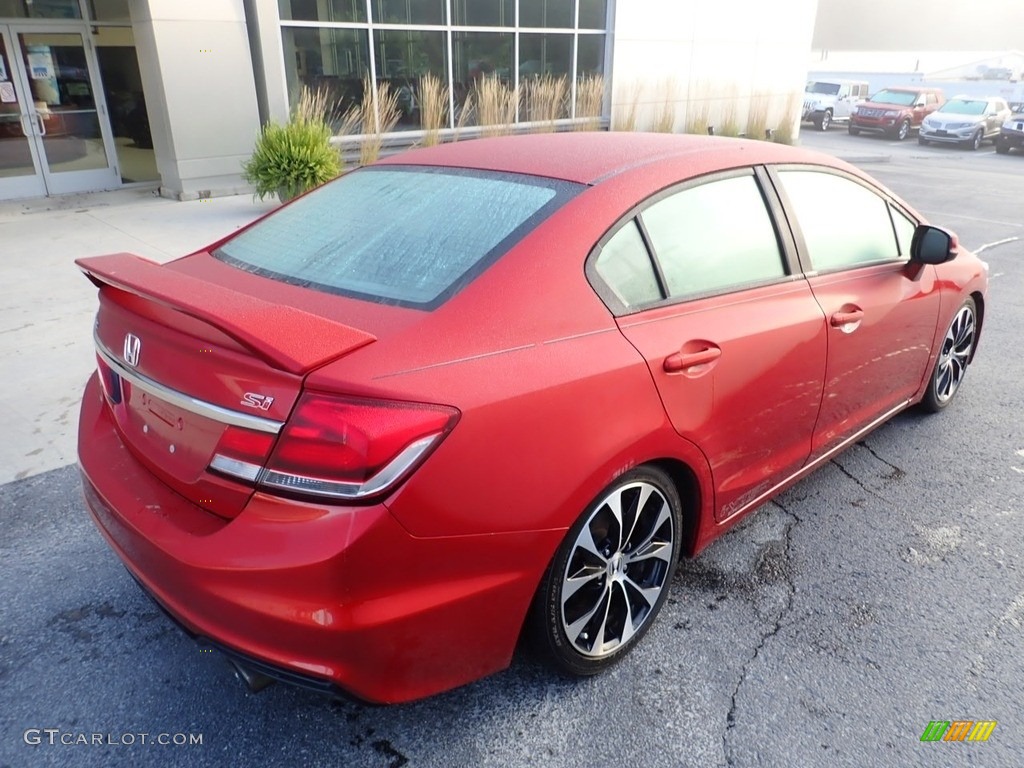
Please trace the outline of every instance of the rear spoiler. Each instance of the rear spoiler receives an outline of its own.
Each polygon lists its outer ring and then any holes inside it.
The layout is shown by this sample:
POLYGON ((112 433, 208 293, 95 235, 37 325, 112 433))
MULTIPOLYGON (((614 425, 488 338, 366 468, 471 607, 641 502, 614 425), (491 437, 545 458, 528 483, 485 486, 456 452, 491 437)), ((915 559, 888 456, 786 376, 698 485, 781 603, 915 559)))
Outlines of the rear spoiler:
POLYGON ((79 259, 75 263, 98 288, 111 287, 134 294, 177 311, 213 326, 274 367, 295 374, 303 374, 331 360, 375 341, 376 337, 357 329, 290 306, 272 303, 177 271, 129 253, 119 253, 109 255, 79 259))

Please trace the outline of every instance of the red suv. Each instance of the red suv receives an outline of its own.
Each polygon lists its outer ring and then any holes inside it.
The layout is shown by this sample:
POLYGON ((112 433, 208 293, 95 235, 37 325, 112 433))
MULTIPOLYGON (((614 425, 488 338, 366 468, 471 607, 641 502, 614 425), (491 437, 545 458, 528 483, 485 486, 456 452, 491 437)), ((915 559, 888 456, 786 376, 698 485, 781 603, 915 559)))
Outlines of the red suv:
POLYGON ((862 131, 880 132, 902 141, 910 134, 911 129, 918 129, 925 118, 943 104, 945 99, 942 91, 938 89, 911 87, 894 87, 881 90, 864 103, 859 105, 851 115, 848 130, 851 135, 857 135, 862 131))

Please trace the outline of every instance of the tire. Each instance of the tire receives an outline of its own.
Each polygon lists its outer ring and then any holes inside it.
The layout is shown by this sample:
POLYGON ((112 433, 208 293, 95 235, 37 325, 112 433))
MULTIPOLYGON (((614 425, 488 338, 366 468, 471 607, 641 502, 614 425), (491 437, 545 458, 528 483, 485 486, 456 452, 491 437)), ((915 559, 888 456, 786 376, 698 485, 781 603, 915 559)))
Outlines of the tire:
POLYGON ((860 134, 860 129, 852 125, 848 126, 848 133, 852 136, 856 136, 860 134))
POLYGON ((910 120, 903 120, 900 124, 895 134, 896 140, 903 141, 910 135, 910 120))
POLYGON ((680 554, 682 530, 682 508, 677 489, 667 475, 656 467, 644 466, 628 472, 610 484, 584 512, 568 532, 543 577, 531 609, 528 630, 535 651, 550 665, 572 676, 595 675, 623 658, 640 640, 656 618, 668 594, 680 554), (621 510, 618 517, 613 510, 616 506, 621 510))
POLYGON ((942 410, 949 405, 960 388, 967 369, 977 335, 977 309, 973 299, 968 298, 956 312, 943 338, 936 363, 931 373, 929 384, 921 404, 923 410, 934 413, 942 410))
POLYGON ((968 148, 973 151, 977 151, 980 147, 983 141, 984 135, 983 131, 980 129, 975 132, 970 140, 966 143, 968 148))
POLYGON ((930 142, 926 139, 920 136, 919 135, 918 140, 919 145, 924 146, 928 146, 930 142))
POLYGON ((832 120, 832 114, 831 110, 826 110, 821 116, 815 119, 815 124, 819 131, 827 131, 831 124, 832 120))
POLYGON ((995 149, 998 154, 1007 154, 1011 151, 1009 145, 1003 143, 997 140, 995 144, 995 149))

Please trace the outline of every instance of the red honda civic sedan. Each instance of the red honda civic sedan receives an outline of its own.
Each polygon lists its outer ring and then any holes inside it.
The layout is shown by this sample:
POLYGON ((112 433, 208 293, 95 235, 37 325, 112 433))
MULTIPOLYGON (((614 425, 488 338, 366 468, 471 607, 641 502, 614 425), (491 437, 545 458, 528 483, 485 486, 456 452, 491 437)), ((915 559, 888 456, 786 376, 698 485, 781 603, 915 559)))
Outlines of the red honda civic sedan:
POLYGON ((401 702, 443 691, 504 668, 523 633, 557 669, 588 676, 619 660, 643 637, 665 601, 678 559, 695 555, 730 526, 898 412, 915 404, 936 412, 950 404, 974 355, 986 309, 987 266, 877 182, 842 161, 777 144, 711 137, 586 132, 485 139, 408 152, 332 181, 206 249, 161 266, 125 253, 80 260, 79 266, 100 289, 95 338, 98 368, 82 399, 79 446, 86 501, 98 527, 140 585, 187 630, 225 650, 252 684, 278 679, 376 702, 401 702))

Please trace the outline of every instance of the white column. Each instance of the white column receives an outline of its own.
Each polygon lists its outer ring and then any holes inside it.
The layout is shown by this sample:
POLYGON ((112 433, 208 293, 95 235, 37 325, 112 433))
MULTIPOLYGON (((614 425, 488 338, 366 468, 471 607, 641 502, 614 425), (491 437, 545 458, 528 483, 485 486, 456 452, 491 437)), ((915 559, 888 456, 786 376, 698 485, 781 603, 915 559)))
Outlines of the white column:
POLYGON ((253 70, 242 0, 131 0, 132 21, 161 182, 161 195, 183 200, 246 192, 251 188, 241 178, 241 165, 250 155, 260 127, 253 70))

